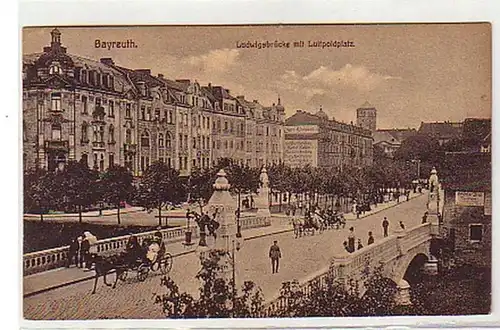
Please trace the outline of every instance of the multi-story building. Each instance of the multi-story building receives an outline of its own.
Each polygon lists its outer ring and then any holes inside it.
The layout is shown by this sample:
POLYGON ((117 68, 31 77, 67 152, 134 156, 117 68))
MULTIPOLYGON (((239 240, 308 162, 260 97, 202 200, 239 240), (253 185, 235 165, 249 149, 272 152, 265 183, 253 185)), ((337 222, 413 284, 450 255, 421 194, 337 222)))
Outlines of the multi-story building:
POLYGON ((348 124, 329 119, 325 112, 320 109, 317 113, 313 114, 300 110, 286 120, 285 125, 285 163, 291 166, 303 166, 307 164, 315 167, 338 168, 341 170, 346 167, 363 167, 371 165, 373 161, 373 138, 370 130, 352 124, 348 124))
POLYGON ((279 163, 284 160, 284 154, 283 150, 284 142, 284 124, 285 110, 281 103, 280 97, 278 100, 278 105, 274 104, 270 107, 263 107, 257 100, 249 101, 242 96, 238 96, 237 101, 243 108, 246 114, 246 121, 245 125, 246 135, 246 147, 245 145, 246 154, 245 161, 247 165, 254 167, 259 167, 268 164, 279 163))
POLYGON ((249 112, 248 102, 235 98, 223 86, 201 86, 197 81, 166 79, 163 75, 153 76, 150 69, 131 69, 116 65, 110 57, 96 61, 67 53, 61 42, 61 33, 55 28, 51 33, 51 45, 44 48, 42 53, 23 55, 23 156, 25 168, 37 166, 51 170, 63 165, 69 160, 81 160, 102 171, 112 164, 122 164, 139 177, 152 162, 163 161, 180 171, 181 175, 188 175, 194 167, 210 167, 220 158, 230 157, 254 166, 283 160, 283 141, 284 107, 279 102, 271 107, 258 106, 249 112))
POLYGON ((456 257, 464 262, 484 266, 491 266, 492 215, 492 191, 491 180, 492 176, 491 153, 475 151, 465 152, 454 152, 446 153, 444 167, 442 173, 444 192, 443 229, 449 242, 449 246, 456 257))

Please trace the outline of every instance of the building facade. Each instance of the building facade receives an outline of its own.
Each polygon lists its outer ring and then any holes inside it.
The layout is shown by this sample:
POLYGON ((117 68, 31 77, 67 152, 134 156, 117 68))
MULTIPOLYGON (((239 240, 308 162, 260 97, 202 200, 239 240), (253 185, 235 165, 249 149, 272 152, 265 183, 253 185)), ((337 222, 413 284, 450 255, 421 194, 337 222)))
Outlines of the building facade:
POLYGON ((341 170, 347 167, 358 167, 360 168, 371 165, 373 161, 373 140, 371 131, 361 127, 332 120, 321 110, 314 114, 299 110, 285 121, 285 163, 293 167, 299 167, 307 164, 314 167, 333 168, 337 168, 341 170))
POLYGON ((479 266, 491 266, 492 217, 491 180, 491 154, 484 152, 459 152, 445 154, 444 185, 445 195, 443 215, 443 228, 454 256, 461 261, 479 266))
POLYGON ((120 164, 130 169, 134 175, 141 176, 150 164, 156 161, 163 161, 180 171, 181 175, 189 175, 193 168, 211 167, 219 158, 230 157, 254 167, 283 160, 283 146, 284 108, 281 104, 265 107, 255 102, 257 110, 248 106, 250 102, 232 96, 227 88, 220 86, 201 86, 198 82, 187 79, 171 81, 160 74, 153 76, 150 69, 130 69, 118 65, 110 58, 103 58, 97 61, 70 54, 62 44, 60 30, 54 29, 51 33, 51 43, 40 53, 23 55, 23 161, 25 169, 36 167, 52 170, 62 166, 69 160, 83 161, 101 172, 113 164, 120 164))

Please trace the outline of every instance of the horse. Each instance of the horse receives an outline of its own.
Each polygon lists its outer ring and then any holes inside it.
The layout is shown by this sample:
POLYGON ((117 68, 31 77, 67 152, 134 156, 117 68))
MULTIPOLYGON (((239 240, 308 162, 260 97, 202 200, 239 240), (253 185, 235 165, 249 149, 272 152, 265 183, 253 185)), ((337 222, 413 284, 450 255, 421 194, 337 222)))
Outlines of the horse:
POLYGON ((304 234, 306 233, 310 233, 313 235, 314 235, 316 230, 319 230, 319 224, 316 218, 315 218, 309 213, 307 213, 305 218, 303 226, 302 226, 304 234))
POLYGON ((94 259, 95 264, 94 268, 95 272, 94 283, 92 294, 95 294, 98 280, 102 275, 104 284, 108 286, 112 286, 113 290, 116 286, 117 282, 121 275, 123 273, 127 270, 128 262, 125 254, 120 254, 107 257, 100 256, 96 256, 94 259), (115 280, 113 284, 107 283, 106 276, 111 270, 115 270, 116 274, 115 280))

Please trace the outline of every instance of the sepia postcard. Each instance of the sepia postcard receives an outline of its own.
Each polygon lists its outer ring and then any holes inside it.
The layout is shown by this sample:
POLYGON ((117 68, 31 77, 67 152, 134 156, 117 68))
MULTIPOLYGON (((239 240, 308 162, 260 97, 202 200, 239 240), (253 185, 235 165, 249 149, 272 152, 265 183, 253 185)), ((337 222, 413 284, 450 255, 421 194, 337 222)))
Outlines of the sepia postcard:
POLYGON ((112 26, 60 26, 24 27, 22 32, 23 312, 24 320, 67 320, 273 318, 486 315, 491 312, 492 220, 492 26, 488 23, 444 23, 431 24, 112 26))

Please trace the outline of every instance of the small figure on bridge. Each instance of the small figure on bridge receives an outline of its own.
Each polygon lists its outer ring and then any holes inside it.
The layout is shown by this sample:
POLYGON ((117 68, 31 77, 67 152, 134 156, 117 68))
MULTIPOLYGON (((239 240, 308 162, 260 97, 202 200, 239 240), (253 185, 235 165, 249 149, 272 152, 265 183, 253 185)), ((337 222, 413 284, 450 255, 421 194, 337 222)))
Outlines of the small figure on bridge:
POLYGON ((374 239, 373 234, 371 231, 369 231, 368 236, 368 243, 366 244, 370 245, 374 243, 374 239))
POLYGON ((402 230, 405 230, 405 226, 401 220, 399 223, 402 230))
POLYGON ((388 232, 389 222, 385 216, 384 219, 382 223, 383 230, 384 236, 385 237, 389 236, 388 235, 388 232))
POLYGON ((352 251, 350 249, 347 241, 344 241, 343 244, 344 247, 347 252, 352 253, 352 251))
POLYGON ((422 219, 422 224, 428 223, 427 222, 428 212, 426 211, 423 216, 422 219))
POLYGON ((348 240, 348 244, 350 251, 354 252, 355 250, 355 242, 354 227, 350 227, 349 232, 348 240))
POLYGON ((279 265, 279 259, 282 257, 280 249, 278 245, 277 246, 277 241, 274 241, 274 244, 270 247, 269 254, 269 258, 271 259, 272 267, 272 273, 278 273, 279 265))
POLYGON ((362 239, 358 239, 358 244, 357 249, 359 250, 363 248, 363 246, 361 240, 362 239))

